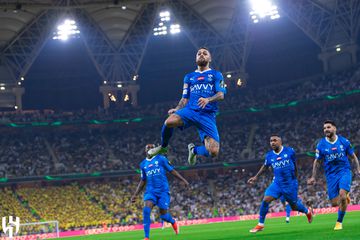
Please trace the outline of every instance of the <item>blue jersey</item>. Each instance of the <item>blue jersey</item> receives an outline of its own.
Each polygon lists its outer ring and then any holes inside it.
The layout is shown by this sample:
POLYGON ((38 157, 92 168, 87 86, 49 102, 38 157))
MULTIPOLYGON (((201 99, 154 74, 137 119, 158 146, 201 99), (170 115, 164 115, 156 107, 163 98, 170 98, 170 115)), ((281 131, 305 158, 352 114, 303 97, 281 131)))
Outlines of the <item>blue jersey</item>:
POLYGON ((292 185, 294 180, 296 180, 295 170, 295 166, 296 158, 294 149, 290 147, 285 147, 284 145, 282 149, 279 153, 275 153, 274 151, 270 151, 266 154, 265 161, 265 166, 270 166, 273 168, 274 176, 274 180, 272 181, 276 182, 279 186, 287 187, 292 185))
POLYGON ((351 167, 347 155, 353 155, 354 151, 349 140, 337 134, 337 139, 332 144, 326 137, 321 139, 318 144, 316 148, 316 154, 315 158, 318 160, 323 160, 323 165, 325 170, 325 174, 328 179, 330 177, 339 173, 345 169, 351 169, 351 167))
POLYGON ((141 172, 141 179, 146 181, 146 189, 145 193, 158 193, 169 192, 169 187, 166 175, 166 173, 172 171, 174 168, 170 165, 168 160, 165 156, 161 155, 157 155, 150 159, 145 159, 141 162, 140 166, 141 172))
POLYGON ((184 78, 184 86, 183 93, 182 97, 188 99, 189 99, 188 104, 185 106, 191 109, 199 111, 200 110, 208 112, 217 112, 218 108, 216 100, 215 102, 208 103, 204 109, 201 109, 198 105, 198 99, 202 97, 202 98, 206 98, 214 96, 218 92, 222 92, 226 93, 225 85, 223 77, 221 73, 215 70, 210 69, 203 72, 196 71, 188 74, 184 78))

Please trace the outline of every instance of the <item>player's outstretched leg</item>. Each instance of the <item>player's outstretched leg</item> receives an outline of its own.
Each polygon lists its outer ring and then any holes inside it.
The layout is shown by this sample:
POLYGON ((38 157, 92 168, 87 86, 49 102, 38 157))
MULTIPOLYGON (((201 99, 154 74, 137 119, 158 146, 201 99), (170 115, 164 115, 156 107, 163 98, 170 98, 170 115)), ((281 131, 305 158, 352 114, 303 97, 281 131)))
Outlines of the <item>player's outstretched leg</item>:
MULTIPOLYGON (((338 199, 338 203, 339 207, 338 212, 338 218, 334 228, 334 230, 342 230, 342 224, 344 217, 345 216, 348 203, 348 193, 346 190, 342 189, 340 189, 340 191, 338 199)), ((333 205, 335 205, 334 203, 333 205)), ((336 202, 336 199, 335 200, 336 202)))
POLYGON ((162 154, 167 152, 167 147, 169 143, 169 141, 173 134, 174 130, 175 127, 179 127, 183 125, 183 122, 179 115, 173 114, 171 114, 166 120, 163 126, 162 125, 161 138, 161 145, 158 146, 149 150, 148 153, 149 157, 152 157, 158 154, 162 154))
POLYGON ((188 161, 190 165, 194 165, 195 164, 197 159, 196 156, 199 155, 207 157, 212 156, 210 157, 215 157, 218 155, 220 146, 219 147, 219 143, 214 139, 210 137, 206 137, 204 140, 205 145, 200 146, 196 146, 192 143, 191 142, 188 146, 189 155, 188 156, 188 161))
POLYGON ((290 221, 291 207, 287 202, 286 204, 286 223, 289 223, 290 221))
POLYGON ((160 217, 162 220, 167 222, 171 224, 174 231, 176 235, 179 234, 179 227, 177 223, 167 211, 168 210, 162 209, 160 209, 160 215, 161 213, 160 217))
POLYGON ((152 209, 148 206, 146 205, 143 209, 143 224, 145 237, 144 240, 149 240, 150 230, 151 219, 150 218, 151 211, 152 209))
POLYGON ((309 208, 309 209, 305 207, 300 199, 297 199, 299 200, 295 203, 297 204, 292 204, 291 206, 292 210, 296 210, 300 212, 305 213, 307 217, 309 223, 312 223, 313 219, 313 213, 311 208, 309 208))
POLYGON ((265 196, 264 199, 261 204, 260 209, 259 221, 257 225, 252 229, 249 231, 252 233, 256 233, 263 230, 264 229, 264 225, 267 212, 268 214, 269 206, 270 202, 274 200, 274 198, 270 196, 265 196))

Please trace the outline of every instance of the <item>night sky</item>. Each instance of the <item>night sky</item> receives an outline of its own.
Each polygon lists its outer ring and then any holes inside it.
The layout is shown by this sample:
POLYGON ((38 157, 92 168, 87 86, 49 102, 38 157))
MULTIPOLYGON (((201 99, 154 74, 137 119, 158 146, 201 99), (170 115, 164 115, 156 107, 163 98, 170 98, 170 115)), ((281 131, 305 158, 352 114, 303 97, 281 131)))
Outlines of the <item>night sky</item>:
MULTIPOLYGON (((27 75, 24 86, 26 90, 23 100, 24 109, 52 109, 61 110, 94 109, 101 105, 102 97, 97 89, 102 81, 91 61, 86 51, 83 41, 79 39, 73 39, 67 42, 49 40, 34 63, 27 75)), ((309 38, 285 16, 276 21, 262 23, 254 25, 252 43, 252 47, 247 65, 247 70, 249 77, 247 87, 252 88, 295 79, 322 72, 322 64, 317 57, 321 50, 309 38)), ((139 96, 139 104, 145 104, 173 100, 177 100, 181 97, 182 79, 185 74, 195 69, 195 58, 196 50, 187 38, 183 32, 178 35, 170 35, 163 37, 151 37, 140 71, 139 83, 141 88, 139 96)))

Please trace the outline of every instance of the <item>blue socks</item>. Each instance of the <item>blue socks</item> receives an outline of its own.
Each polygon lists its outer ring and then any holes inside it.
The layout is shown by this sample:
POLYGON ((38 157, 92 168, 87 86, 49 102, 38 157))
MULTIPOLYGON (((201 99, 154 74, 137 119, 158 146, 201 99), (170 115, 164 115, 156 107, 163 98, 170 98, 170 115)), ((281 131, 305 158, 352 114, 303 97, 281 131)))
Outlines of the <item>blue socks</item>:
POLYGON ((338 217, 337 222, 343 223, 342 222, 346 212, 344 212, 339 209, 338 212, 338 217))
POLYGON ((288 204, 286 204, 286 217, 290 217, 291 211, 292 210, 290 205, 288 204))
MULTIPOLYGON (((145 238, 149 238, 150 232, 151 218, 150 220, 151 208, 146 206, 143 209, 143 224, 144 228, 145 238)), ((175 222, 175 220, 171 217, 172 216, 168 213, 165 214, 160 216, 161 219, 172 224, 176 223, 175 222)))
POLYGON ((172 216, 168 213, 165 214, 160 216, 160 218, 167 222, 171 223, 172 224, 176 223, 175 222, 175 220, 171 217, 172 216))
POLYGON ((210 155, 206 148, 204 147, 206 146, 196 146, 194 149, 194 153, 197 155, 201 155, 207 157, 211 156, 210 155))
POLYGON ((161 146, 165 148, 166 146, 167 148, 170 139, 173 134, 174 130, 174 128, 169 128, 164 124, 162 128, 161 135, 161 146))
POLYGON ((264 201, 263 200, 260 208, 260 213, 259 222, 260 224, 264 224, 266 215, 268 213, 269 207, 269 203, 268 203, 264 201))
POLYGON ((301 200, 298 200, 297 203, 297 211, 307 214, 308 213, 308 209, 302 204, 301 200))
POLYGON ((143 209, 143 223, 145 235, 145 238, 149 238, 150 230, 150 226, 151 222, 150 217, 151 212, 151 208, 150 208, 146 206, 143 209))

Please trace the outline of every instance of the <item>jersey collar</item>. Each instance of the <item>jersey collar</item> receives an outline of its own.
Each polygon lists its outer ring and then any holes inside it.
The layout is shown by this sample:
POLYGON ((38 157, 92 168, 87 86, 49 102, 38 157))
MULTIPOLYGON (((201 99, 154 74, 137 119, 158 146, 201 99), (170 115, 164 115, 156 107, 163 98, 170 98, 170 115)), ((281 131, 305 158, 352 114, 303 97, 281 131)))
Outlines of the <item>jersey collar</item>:
POLYGON ((201 74, 208 71, 213 70, 210 68, 209 69, 202 71, 198 71, 200 70, 196 69, 195 72, 201 73, 201 74))
POLYGON ((325 136, 325 140, 331 144, 332 144, 336 143, 338 139, 338 135, 337 134, 335 139, 334 142, 332 142, 326 137, 325 136))
POLYGON ((150 158, 146 158, 147 161, 152 161, 155 157, 154 155, 153 157, 149 159, 150 158))
POLYGON ((273 149, 274 154, 279 155, 280 155, 284 148, 282 145, 280 152, 279 150, 279 153, 276 153, 273 149))

